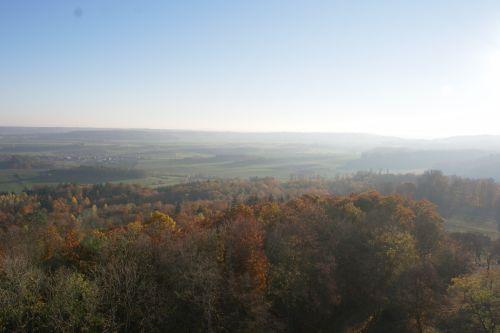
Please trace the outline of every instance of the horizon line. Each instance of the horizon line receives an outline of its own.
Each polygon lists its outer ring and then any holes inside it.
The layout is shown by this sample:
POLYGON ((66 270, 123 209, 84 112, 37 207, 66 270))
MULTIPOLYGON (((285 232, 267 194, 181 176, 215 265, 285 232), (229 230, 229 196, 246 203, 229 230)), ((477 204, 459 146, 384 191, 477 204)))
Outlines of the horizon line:
POLYGON ((443 139, 460 138, 485 137, 500 137, 500 134, 490 134, 486 133, 482 134, 459 134, 447 136, 427 137, 407 137, 395 135, 382 134, 373 132, 340 131, 311 131, 289 130, 282 130, 270 131, 266 130, 262 131, 254 130, 249 131, 241 130, 207 129, 172 128, 133 127, 122 127, 78 126, 47 126, 43 125, 39 126, 25 125, 0 125, 0 128, 12 128, 35 129, 57 129, 80 130, 126 130, 159 131, 170 131, 193 132, 220 133, 247 134, 334 134, 357 135, 365 135, 382 137, 407 140, 421 140, 430 141, 443 139))

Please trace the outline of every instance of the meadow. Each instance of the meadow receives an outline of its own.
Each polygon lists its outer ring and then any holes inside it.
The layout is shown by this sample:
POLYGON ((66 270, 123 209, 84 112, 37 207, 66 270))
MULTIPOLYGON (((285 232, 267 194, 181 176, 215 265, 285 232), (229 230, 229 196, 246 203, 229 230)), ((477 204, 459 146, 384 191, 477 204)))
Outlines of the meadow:
POLYGON ((39 168, 24 167, 0 170, 0 191, 18 191, 38 185, 53 184, 70 182, 94 184, 104 182, 131 182, 153 187, 176 184, 195 179, 226 178, 273 177, 280 179, 287 179, 294 176, 316 176, 331 177, 338 174, 338 167, 357 155, 338 152, 334 149, 310 145, 288 144, 264 144, 254 143, 233 145, 229 143, 156 143, 118 142, 108 143, 104 141, 95 143, 69 142, 31 142, 19 144, 0 144, 0 158, 8 159, 14 155, 29 158, 42 158, 51 163, 51 167, 39 168), (61 170, 77 169, 82 166, 96 168, 93 175, 89 173, 78 175, 78 172, 61 172, 61 170), (136 170, 134 174, 124 172, 118 177, 112 173, 103 174, 99 167, 125 171, 136 170))

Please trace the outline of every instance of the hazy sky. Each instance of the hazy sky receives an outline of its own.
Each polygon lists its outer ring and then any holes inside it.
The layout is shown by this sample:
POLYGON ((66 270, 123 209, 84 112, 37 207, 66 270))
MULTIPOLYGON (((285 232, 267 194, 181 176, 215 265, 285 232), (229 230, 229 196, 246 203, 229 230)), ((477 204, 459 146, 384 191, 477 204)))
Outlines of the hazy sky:
POLYGON ((313 131, 368 132, 409 137, 435 137, 466 134, 500 134, 500 0, 422 0, 418 1, 348 0, 340 1, 296 0, 202 0, 134 0, 0 0, 0 125, 130 127, 261 131, 313 131))

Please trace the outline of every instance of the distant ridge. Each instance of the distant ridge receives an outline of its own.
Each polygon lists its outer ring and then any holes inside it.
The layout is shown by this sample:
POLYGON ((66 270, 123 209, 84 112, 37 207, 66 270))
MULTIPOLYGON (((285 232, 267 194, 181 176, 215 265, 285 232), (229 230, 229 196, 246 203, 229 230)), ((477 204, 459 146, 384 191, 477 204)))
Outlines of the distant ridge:
POLYGON ((500 151, 500 135, 483 135, 457 136, 434 139, 410 139, 366 133, 318 132, 246 132, 168 129, 138 129, 58 127, 10 127, 2 126, 0 130, 0 137, 11 137, 28 136, 32 138, 37 138, 76 141, 85 141, 106 140, 115 141, 128 140, 146 142, 170 142, 174 141, 191 142, 261 143, 278 144, 312 144, 327 145, 345 149, 364 150, 385 147, 419 149, 476 149, 488 151, 500 151))

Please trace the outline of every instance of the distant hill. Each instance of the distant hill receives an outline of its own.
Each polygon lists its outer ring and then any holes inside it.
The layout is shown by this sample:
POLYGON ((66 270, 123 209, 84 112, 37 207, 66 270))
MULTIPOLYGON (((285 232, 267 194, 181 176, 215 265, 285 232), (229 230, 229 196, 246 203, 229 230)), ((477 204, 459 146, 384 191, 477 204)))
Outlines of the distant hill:
POLYGON ((234 143, 283 143, 327 145, 343 149, 361 151, 377 148, 405 148, 421 150, 479 150, 500 152, 500 135, 460 136, 428 140, 420 139, 408 139, 364 133, 297 132, 240 132, 218 131, 179 130, 137 129, 98 129, 94 128, 20 127, 0 127, 0 138, 24 137, 59 140, 86 141, 106 140, 155 142, 176 141, 197 143, 201 142, 234 143))
POLYGON ((271 144, 275 143, 314 144, 334 146, 340 149, 353 149, 358 151, 383 146, 404 146, 412 141, 392 137, 361 133, 311 133, 277 132, 232 132, 177 130, 122 129, 99 129, 77 128, 33 128, 11 127, 0 127, 0 136, 12 139, 28 138, 32 139, 78 141, 91 141, 104 140, 119 141, 166 142, 177 141, 198 143, 202 142, 221 143, 266 143, 271 144))
POLYGON ((465 150, 452 149, 446 150, 442 149, 426 150, 396 149, 386 149, 376 149, 362 153, 360 158, 348 161, 342 166, 342 170, 349 172, 358 171, 378 171, 401 172, 415 172, 432 169, 438 169, 448 174, 474 178, 493 178, 500 181, 500 154, 482 150, 465 150))
POLYGON ((421 169, 449 169, 457 165, 467 164, 477 159, 487 156, 487 152, 480 150, 428 150, 396 149, 381 148, 362 153, 361 158, 346 162, 343 167, 347 170, 389 170, 394 172, 403 171, 415 171, 421 169))
POLYGON ((58 133, 75 131, 82 130, 78 128, 54 127, 10 127, 0 126, 0 136, 13 136, 32 135, 36 135, 44 133, 58 133))
POLYGON ((458 136, 440 139, 431 140, 430 144, 441 149, 474 149, 491 150, 500 151, 500 135, 478 135, 474 136, 458 136))

